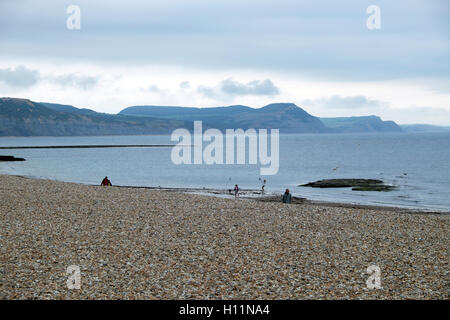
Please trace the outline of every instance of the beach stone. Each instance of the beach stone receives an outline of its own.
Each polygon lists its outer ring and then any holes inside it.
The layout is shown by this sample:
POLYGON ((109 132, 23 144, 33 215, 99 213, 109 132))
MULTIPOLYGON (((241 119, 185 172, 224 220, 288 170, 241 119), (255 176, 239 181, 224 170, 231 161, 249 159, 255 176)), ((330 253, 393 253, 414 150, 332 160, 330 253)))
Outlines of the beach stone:
POLYGON ((0 218, 2 222, 0 242, 0 298, 5 299, 443 299, 449 298, 449 248, 450 222, 448 213, 437 214, 392 208, 361 207, 305 202, 287 206, 280 202, 265 202, 251 199, 237 200, 171 191, 132 188, 104 187, 0 175, 0 218), (381 289, 368 289, 366 282, 370 276, 366 268, 374 265, 380 268, 381 289), (68 266, 78 266, 80 271, 80 289, 68 289, 68 266))

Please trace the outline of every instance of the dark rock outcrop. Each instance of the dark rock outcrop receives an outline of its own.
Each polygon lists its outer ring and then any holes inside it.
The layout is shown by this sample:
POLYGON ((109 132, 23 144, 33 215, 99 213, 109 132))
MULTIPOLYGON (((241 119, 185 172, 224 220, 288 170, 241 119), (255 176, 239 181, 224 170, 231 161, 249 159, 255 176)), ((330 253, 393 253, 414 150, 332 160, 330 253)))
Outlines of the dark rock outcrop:
POLYGON ((321 180, 301 185, 300 186, 319 188, 351 188, 355 191, 389 191, 397 189, 395 186, 385 185, 382 180, 372 179, 325 179, 321 180))
POLYGON ((23 158, 17 158, 13 156, 4 156, 0 155, 0 161, 25 161, 25 159, 23 158))

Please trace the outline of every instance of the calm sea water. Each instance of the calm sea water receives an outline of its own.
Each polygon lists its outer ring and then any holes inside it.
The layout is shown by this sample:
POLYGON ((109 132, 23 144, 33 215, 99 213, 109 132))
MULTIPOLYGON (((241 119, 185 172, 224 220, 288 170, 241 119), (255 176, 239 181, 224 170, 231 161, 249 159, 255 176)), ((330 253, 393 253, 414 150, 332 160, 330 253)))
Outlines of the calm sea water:
MULTIPOLYGON (((99 184, 103 177, 107 175, 115 185, 181 187, 231 188, 236 182, 242 188, 261 188, 260 178, 266 178, 268 192, 282 192, 286 188, 290 188, 293 194, 311 199, 342 202, 381 205, 388 205, 444 211, 450 211, 450 133, 398 133, 394 134, 314 134, 280 135, 280 166, 278 174, 273 176, 261 177, 258 165, 174 165, 170 159, 171 148, 51 149, 16 150, 0 150, 0 154, 27 158, 26 162, 0 162, 0 173, 20 175, 64 181, 92 184, 99 184), (398 191, 386 192, 360 192, 349 189, 317 189, 297 186, 301 184, 325 178, 376 178, 399 187, 398 191)), ((0 138, 0 146, 107 144, 170 144, 170 136, 107 136, 105 137, 43 137, 21 138, 0 138)))

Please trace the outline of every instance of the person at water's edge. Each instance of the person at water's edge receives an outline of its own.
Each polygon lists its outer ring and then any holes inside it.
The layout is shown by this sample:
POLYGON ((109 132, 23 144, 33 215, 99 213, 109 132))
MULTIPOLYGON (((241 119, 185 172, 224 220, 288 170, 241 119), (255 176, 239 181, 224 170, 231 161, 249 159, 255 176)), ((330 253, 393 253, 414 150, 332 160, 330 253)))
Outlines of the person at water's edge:
POLYGON ((235 198, 239 197, 239 188, 237 184, 236 184, 234 188, 235 198))
POLYGON ((284 203, 291 204, 292 197, 291 196, 289 189, 286 189, 286 190, 282 198, 282 202, 284 203))

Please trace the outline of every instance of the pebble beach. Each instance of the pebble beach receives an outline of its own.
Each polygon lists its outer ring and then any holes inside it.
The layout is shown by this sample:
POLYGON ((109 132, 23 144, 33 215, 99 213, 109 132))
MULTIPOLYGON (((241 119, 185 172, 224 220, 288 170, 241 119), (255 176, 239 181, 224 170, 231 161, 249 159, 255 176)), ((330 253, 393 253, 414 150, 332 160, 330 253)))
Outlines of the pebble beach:
POLYGON ((369 208, 308 203, 286 205, 280 202, 266 202, 255 199, 229 199, 179 192, 131 188, 104 187, 0 175, 0 299, 433 299, 448 300, 450 295, 449 259, 450 237, 450 216, 446 213, 413 212, 403 209, 369 208), (69 289, 67 268, 74 265, 80 268, 81 289, 69 289), (367 288, 368 266, 379 266, 381 288, 367 288))

